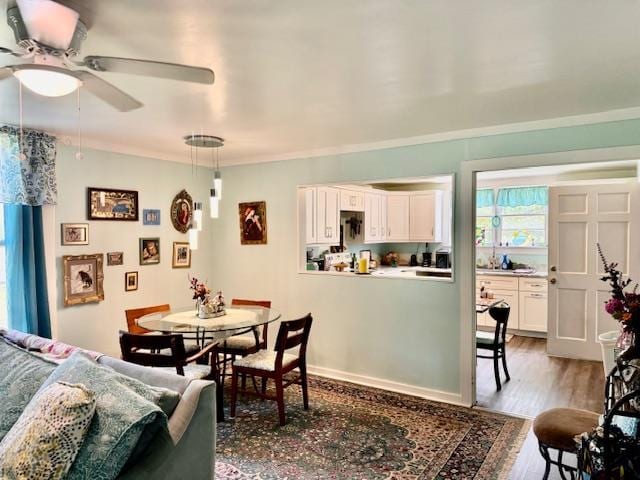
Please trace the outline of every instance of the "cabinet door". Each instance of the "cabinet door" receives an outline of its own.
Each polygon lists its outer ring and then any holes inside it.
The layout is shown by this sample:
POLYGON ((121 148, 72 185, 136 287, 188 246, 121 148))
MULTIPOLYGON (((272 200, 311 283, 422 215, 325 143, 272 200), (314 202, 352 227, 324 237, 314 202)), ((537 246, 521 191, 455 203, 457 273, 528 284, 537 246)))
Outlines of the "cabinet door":
POLYGON ((314 244, 318 243, 317 230, 316 209, 317 211, 316 195, 317 191, 316 188, 306 188, 304 192, 305 198, 305 220, 306 244, 314 244))
POLYGON ((409 240, 409 196, 405 195, 390 195, 386 197, 387 209, 387 240, 400 241, 405 241, 409 240))
POLYGON ((372 243, 379 242, 380 238, 380 199, 379 195, 367 193, 365 195, 365 220, 364 218, 365 230, 364 235, 365 243, 372 243))
POLYGON ((519 328, 522 330, 545 332, 547 331, 547 295, 544 293, 528 292, 520 292, 519 305, 520 312, 519 319, 519 328))
POLYGON ((317 219, 316 225, 317 231, 318 243, 327 244, 339 243, 339 192, 336 188, 322 187, 317 187, 317 207, 316 211, 317 219))
POLYGON ((388 241, 388 232, 387 234, 388 226, 388 213, 387 196, 384 194, 379 195, 380 215, 380 241, 388 241))
MULTIPOLYGON (((509 330, 517 330, 521 328, 519 318, 519 295, 517 291, 501 290, 493 290, 494 296, 496 298, 502 299, 505 302, 510 306, 510 310, 508 322, 507 326, 509 330)), ((493 326, 495 326, 495 321, 493 321, 493 326)))
POLYGON ((442 216, 441 207, 441 192, 434 191, 410 195, 410 240, 415 241, 436 242, 440 240, 441 232, 441 220, 442 216))
POLYGON ((364 212, 364 193, 362 192, 342 189, 340 191, 340 211, 351 211, 364 212))

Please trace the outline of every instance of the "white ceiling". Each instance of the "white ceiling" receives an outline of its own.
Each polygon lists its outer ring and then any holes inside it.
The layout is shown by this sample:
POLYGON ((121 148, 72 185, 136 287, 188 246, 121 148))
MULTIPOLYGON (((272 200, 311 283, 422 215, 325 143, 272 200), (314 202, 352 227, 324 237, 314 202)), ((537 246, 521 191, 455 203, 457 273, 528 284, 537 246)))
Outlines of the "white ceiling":
MULTIPOLYGON (((180 137, 193 131, 217 135, 228 139, 221 158, 226 163, 271 159, 353 145, 389 141, 439 133, 640 107, 640 1, 622 0, 614 3, 598 0, 408 1, 368 0, 217 0, 75 0, 61 3, 76 5, 90 29, 81 54, 134 57, 212 67, 216 73, 216 84, 209 86, 106 73, 100 75, 145 103, 143 109, 121 114, 88 95, 82 95, 82 142, 113 150, 187 161, 188 152, 180 137)), ((27 94, 24 103, 24 124, 74 137, 76 132, 75 95, 52 100, 27 94)), ((18 124, 18 82, 13 77, 0 82, 0 122, 18 124)), ((14 47, 13 35, 3 21, 0 25, 0 46, 14 47)), ((12 57, 1 56, 0 65, 12 63, 12 57)), ((0 0, 2 13, 8 0, 0 0)))

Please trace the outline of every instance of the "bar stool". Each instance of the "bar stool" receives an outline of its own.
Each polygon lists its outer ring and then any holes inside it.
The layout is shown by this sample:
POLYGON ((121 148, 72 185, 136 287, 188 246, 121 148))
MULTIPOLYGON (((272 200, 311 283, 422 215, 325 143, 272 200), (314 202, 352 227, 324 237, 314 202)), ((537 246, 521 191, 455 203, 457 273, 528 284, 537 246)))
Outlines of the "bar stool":
POLYGON ((564 472, 569 473, 571 479, 576 479, 577 468, 563 464, 563 454, 577 454, 577 446, 574 437, 584 432, 589 432, 599 425, 599 414, 591 411, 567 408, 555 408, 543 412, 536 417, 533 424, 533 430, 538 440, 540 452, 546 463, 543 480, 548 479, 551 465, 557 466, 562 479, 567 479, 564 472), (557 458, 552 460, 549 449, 554 449, 558 451, 557 458))

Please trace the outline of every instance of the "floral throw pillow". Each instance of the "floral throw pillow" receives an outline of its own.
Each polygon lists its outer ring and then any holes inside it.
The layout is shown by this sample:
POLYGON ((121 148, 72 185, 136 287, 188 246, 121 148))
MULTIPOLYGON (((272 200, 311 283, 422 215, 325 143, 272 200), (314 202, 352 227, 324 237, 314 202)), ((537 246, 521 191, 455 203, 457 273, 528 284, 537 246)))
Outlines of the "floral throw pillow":
POLYGON ((96 406, 95 395, 81 385, 56 382, 42 391, 32 399, 16 422, 0 443, 0 478, 23 478, 49 480, 64 478, 72 465, 83 442, 94 414, 96 406))

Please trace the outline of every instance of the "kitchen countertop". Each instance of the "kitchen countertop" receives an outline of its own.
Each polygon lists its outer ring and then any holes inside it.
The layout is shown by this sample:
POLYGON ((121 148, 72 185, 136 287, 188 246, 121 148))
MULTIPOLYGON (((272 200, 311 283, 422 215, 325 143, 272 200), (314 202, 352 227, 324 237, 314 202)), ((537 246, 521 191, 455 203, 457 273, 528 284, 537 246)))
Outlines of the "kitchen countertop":
POLYGON ((452 282, 452 273, 451 269, 446 269, 431 267, 420 267, 400 266, 396 267, 384 266, 380 266, 372 271, 368 274, 360 274, 353 272, 348 268, 342 272, 338 272, 334 270, 328 271, 302 271, 299 273, 342 276, 351 276, 377 278, 404 279, 439 281, 443 281, 452 282), (438 275, 428 275, 428 273, 433 273, 438 275))
POLYGON ((544 278, 548 278, 548 273, 545 271, 530 271, 530 272, 514 270, 504 270, 496 269, 498 270, 482 269, 476 268, 476 275, 489 275, 502 276, 521 277, 544 278))

